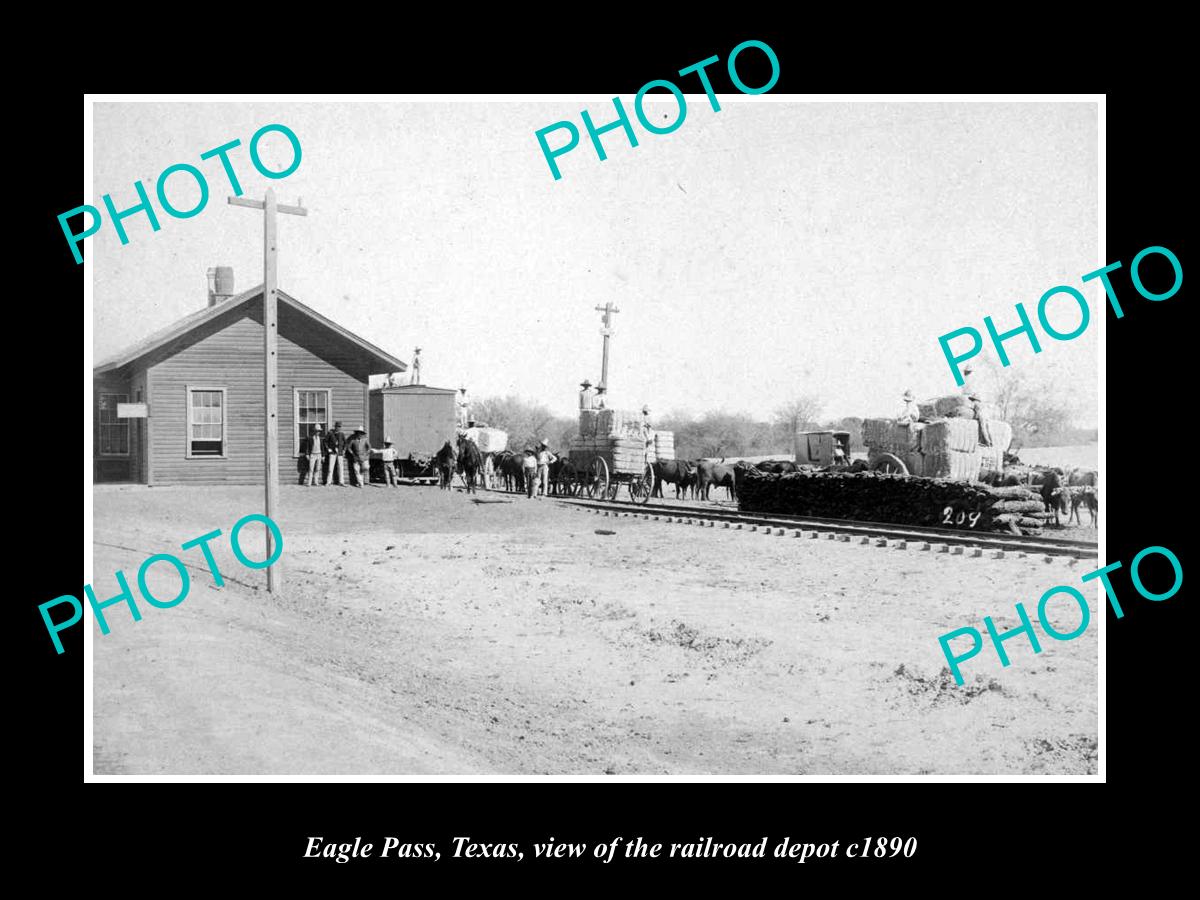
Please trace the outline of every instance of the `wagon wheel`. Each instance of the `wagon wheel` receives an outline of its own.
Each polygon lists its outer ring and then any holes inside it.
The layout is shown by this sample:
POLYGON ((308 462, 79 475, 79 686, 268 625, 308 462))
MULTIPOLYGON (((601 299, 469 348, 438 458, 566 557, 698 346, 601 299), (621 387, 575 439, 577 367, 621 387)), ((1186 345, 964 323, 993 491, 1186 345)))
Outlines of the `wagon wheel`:
POLYGON ((908 475, 909 472, 904 462, 895 455, 888 453, 882 453, 874 461, 872 465, 873 471, 879 472, 885 474, 908 475))
POLYGON ((646 464, 644 471, 639 475, 633 477, 629 483, 629 491, 631 498, 634 502, 644 504, 648 502, 654 485, 654 473, 651 464, 646 464))
POLYGON ((595 457, 588 466, 586 487, 589 499, 606 499, 610 483, 608 466, 602 457, 595 457))

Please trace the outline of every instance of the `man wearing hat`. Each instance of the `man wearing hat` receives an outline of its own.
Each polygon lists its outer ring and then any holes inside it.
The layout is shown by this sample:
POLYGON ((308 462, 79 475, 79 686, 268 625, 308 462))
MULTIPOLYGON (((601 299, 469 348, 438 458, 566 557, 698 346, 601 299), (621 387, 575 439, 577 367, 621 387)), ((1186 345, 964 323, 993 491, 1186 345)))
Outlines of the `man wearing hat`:
POLYGON ((369 483, 369 464, 371 448, 365 430, 361 428, 356 428, 348 444, 347 453, 351 457, 352 471, 356 473, 356 486, 360 488, 369 483))
POLYGON ((606 408, 606 400, 607 392, 606 387, 601 385, 596 388, 596 391, 593 408, 602 410, 606 408))
POLYGON ((526 490, 527 498, 533 498, 538 475, 538 463, 536 455, 531 447, 527 446, 523 450, 522 471, 526 490))
POLYGON ((347 486, 344 459, 346 439, 341 430, 343 424, 339 421, 335 421, 328 434, 324 435, 323 447, 326 458, 326 485, 333 484, 335 473, 337 477, 337 483, 342 486, 347 486))
POLYGON ((595 398, 595 392, 592 388, 590 381, 586 379, 580 384, 582 389, 579 396, 580 410, 590 410, 594 408, 595 398))
POLYGON ((538 492, 542 497, 549 494, 549 467, 556 457, 548 450, 548 441, 544 439, 539 442, 537 456, 537 476, 538 492))
POLYGON ((316 424, 305 439, 303 451, 307 458, 307 470, 304 483, 305 486, 321 485, 322 428, 320 424, 316 424))
POLYGON ((903 398, 903 406, 902 411, 896 420, 898 424, 909 424, 918 422, 921 416, 920 409, 915 400, 915 396, 911 389, 904 391, 903 398))
POLYGON ((397 452, 392 445, 393 443, 389 436, 385 437, 384 447, 381 453, 381 458, 384 474, 386 484, 390 486, 398 486, 396 468, 397 452))
POLYGON ((967 396, 971 403, 974 417, 978 422, 980 445, 990 447, 994 444, 990 428, 990 416, 986 406, 978 392, 972 392, 967 396))

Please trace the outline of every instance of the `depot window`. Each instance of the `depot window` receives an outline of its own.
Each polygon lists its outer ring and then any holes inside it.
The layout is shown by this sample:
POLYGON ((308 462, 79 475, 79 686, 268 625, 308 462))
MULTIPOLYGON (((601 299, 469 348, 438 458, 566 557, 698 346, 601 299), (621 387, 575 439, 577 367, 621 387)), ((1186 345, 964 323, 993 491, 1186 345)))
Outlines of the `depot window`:
POLYGON ((187 458, 225 458, 227 409, 225 388, 208 386, 195 387, 187 386, 187 458))

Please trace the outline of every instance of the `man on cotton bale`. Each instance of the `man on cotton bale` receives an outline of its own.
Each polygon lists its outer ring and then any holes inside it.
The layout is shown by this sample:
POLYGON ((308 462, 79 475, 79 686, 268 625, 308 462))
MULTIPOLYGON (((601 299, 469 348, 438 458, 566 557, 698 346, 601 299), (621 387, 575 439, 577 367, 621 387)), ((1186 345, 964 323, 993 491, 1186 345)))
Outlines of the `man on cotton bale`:
POLYGON ((596 392, 594 400, 594 404, 593 408, 602 410, 606 408, 606 387, 601 385, 596 388, 596 392))
POLYGON ((596 391, 592 388, 590 380, 586 379, 581 384, 582 389, 579 396, 579 406, 580 410, 590 410, 595 408, 596 391))
POLYGON ((990 416, 986 406, 979 394, 971 393, 967 396, 971 402, 974 418, 978 421, 979 433, 979 441, 981 445, 990 447, 994 446, 990 426, 990 416))
POLYGON ((915 396, 911 389, 904 391, 902 400, 903 402, 902 411, 896 420, 898 424, 911 424, 920 421, 921 416, 920 409, 915 400, 915 396))

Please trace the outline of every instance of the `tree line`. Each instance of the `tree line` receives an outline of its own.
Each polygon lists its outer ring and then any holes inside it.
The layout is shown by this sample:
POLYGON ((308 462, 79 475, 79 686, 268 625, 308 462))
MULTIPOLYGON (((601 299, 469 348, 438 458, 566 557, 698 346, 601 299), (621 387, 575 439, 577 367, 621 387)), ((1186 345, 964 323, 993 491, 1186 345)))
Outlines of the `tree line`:
MULTIPOLYGON (((833 430, 849 432, 852 451, 866 451, 862 441, 862 417, 853 416, 837 418, 823 416, 824 402, 815 393, 801 393, 779 406, 767 421, 742 412, 712 411, 696 414, 680 410, 651 416, 654 427, 674 432, 676 453, 679 458, 762 456, 793 456, 793 436, 797 430, 833 430)), ((981 385, 993 416, 1008 422, 1014 427, 1014 448, 1071 445, 1096 441, 1097 430, 1076 428, 1071 404, 1021 371, 995 368, 986 370, 981 385)), ((510 448, 518 451, 545 438, 555 451, 564 451, 578 432, 577 418, 558 415, 545 405, 510 395, 478 398, 471 405, 471 418, 508 432, 510 448)))

